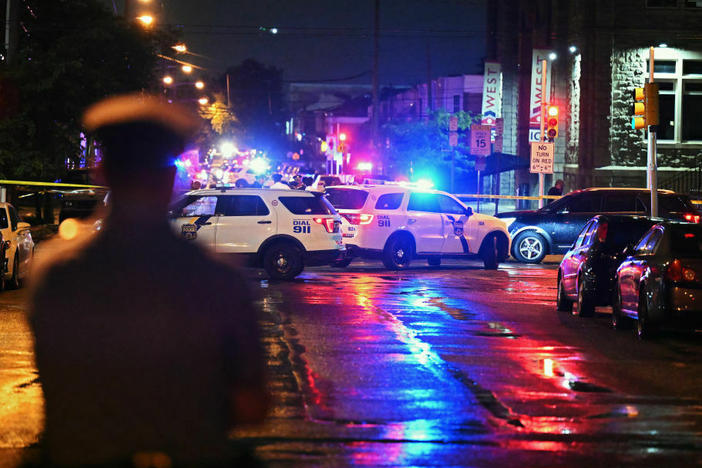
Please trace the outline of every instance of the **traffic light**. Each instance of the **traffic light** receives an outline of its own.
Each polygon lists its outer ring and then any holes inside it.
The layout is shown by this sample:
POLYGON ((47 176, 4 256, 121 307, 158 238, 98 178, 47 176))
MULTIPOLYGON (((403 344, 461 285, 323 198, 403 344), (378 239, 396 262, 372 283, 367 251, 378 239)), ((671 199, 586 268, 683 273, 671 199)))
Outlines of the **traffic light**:
POLYGON ((558 106, 551 105, 547 107, 546 134, 547 140, 554 141, 558 134, 558 123, 559 111, 558 106))
POLYGON ((633 108, 632 129, 640 129, 649 126, 656 126, 659 122, 659 88, 657 83, 645 83, 644 88, 635 88, 633 92, 634 101, 633 108))

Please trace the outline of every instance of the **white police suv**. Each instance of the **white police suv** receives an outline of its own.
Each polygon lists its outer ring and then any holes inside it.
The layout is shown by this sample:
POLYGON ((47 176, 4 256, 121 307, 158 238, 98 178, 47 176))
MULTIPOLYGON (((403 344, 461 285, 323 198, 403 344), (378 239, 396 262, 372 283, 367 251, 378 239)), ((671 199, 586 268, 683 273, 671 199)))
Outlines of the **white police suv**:
POLYGON ((354 257, 381 258, 386 268, 395 270, 407 268, 413 258, 426 258, 430 266, 439 266, 443 257, 468 258, 481 258, 486 269, 494 269, 508 257, 510 239, 505 223, 495 217, 474 213, 458 199, 447 193, 434 190, 426 190, 400 185, 378 185, 374 186, 333 186, 326 189, 327 198, 343 218, 342 233, 347 249, 347 256, 335 264, 342 267, 349 264, 354 257))
POLYGON ((211 249, 218 254, 234 254, 248 257, 249 265, 263 267, 272 279, 291 279, 300 274, 305 266, 327 265, 342 257, 345 251, 340 230, 341 219, 330 203, 319 193, 305 191, 250 188, 215 188, 191 191, 171 206, 170 212, 171 224, 174 230, 185 239, 198 243, 211 249))

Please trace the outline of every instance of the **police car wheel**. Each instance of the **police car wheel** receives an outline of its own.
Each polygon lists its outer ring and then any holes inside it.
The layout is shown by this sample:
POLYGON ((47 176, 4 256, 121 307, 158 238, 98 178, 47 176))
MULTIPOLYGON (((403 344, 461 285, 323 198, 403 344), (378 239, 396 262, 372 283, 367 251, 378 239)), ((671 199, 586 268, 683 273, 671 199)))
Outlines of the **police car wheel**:
POLYGON ((296 247, 287 243, 276 243, 267 248, 264 255, 263 264, 265 270, 271 279, 289 280, 294 278, 302 272, 303 268, 302 256, 300 250, 296 247))
POLYGON ((390 238, 383 252, 382 260, 385 267, 392 270, 396 270, 405 269, 409 267, 412 257, 412 245, 410 240, 404 236, 397 235, 390 238))
POLYGON ((547 252, 547 246, 545 238, 537 233, 532 231, 528 231, 517 236, 513 243, 512 253, 516 260, 526 263, 541 263, 547 252))

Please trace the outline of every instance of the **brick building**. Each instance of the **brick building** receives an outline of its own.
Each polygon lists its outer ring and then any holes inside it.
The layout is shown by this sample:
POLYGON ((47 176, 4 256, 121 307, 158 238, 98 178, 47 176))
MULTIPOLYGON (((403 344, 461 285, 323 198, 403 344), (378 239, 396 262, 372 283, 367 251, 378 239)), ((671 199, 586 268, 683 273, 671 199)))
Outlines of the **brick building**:
MULTIPOLYGON (((632 92, 648 79, 648 55, 650 46, 655 47, 655 81, 660 84, 661 123, 658 133, 659 185, 671 184, 685 172, 699 167, 702 160, 702 0, 514 0, 499 0, 488 4, 488 26, 487 59, 502 63, 503 74, 504 151, 529 159, 529 124, 532 57, 534 49, 548 51, 556 56, 549 62, 551 102, 559 105, 561 112, 558 137, 556 141, 555 175, 546 179, 564 178, 567 190, 591 186, 645 186, 646 136, 644 131, 630 129, 632 92)), ((522 169, 513 174, 507 191, 521 185, 522 192, 535 194, 538 189, 537 177, 522 169)))

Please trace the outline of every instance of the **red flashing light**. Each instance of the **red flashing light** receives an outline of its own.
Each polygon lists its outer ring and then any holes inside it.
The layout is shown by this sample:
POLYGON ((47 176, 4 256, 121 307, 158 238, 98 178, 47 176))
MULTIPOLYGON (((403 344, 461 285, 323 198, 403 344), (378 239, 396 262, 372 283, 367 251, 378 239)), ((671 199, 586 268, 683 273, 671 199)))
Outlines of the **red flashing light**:
POLYGON ((695 234, 691 233, 685 233, 684 236, 684 238, 694 238, 695 236, 695 234))
POLYGON ((700 221, 701 216, 699 215, 688 213, 684 215, 684 219, 689 222, 695 223, 699 223, 700 221))
POLYGON ((324 226, 327 232, 330 233, 336 232, 338 231, 338 227, 335 222, 334 218, 326 218, 316 217, 312 219, 316 223, 324 226))

